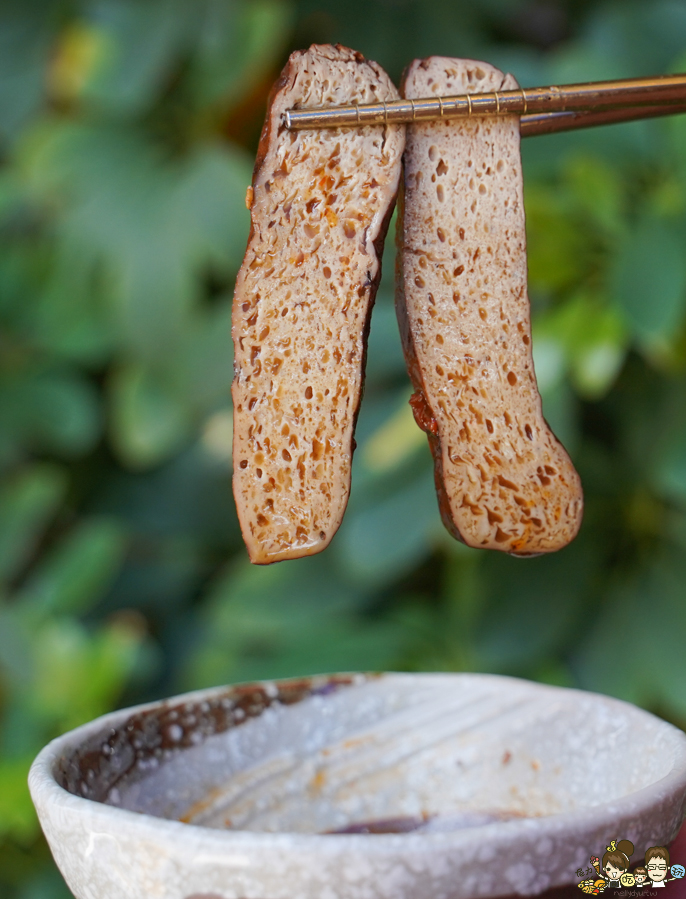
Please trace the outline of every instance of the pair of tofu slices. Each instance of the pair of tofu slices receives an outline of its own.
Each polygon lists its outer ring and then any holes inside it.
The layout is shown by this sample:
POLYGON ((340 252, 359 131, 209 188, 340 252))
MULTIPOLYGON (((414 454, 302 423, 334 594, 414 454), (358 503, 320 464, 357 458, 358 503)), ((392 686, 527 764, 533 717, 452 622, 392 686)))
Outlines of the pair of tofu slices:
MULTIPOLYGON (((355 424, 362 393, 367 338, 386 231, 398 196, 397 312, 407 366, 413 384, 412 409, 432 448, 440 514, 449 532, 468 545, 524 556, 557 551, 574 538, 581 523, 583 500, 580 480, 567 454, 544 420, 533 368, 518 116, 505 116, 345 129, 289 131, 282 118, 288 108, 391 101, 400 95, 380 66, 344 46, 323 45, 293 54, 273 89, 250 190, 251 230, 233 301, 233 337, 235 348, 233 486, 243 536, 252 562, 262 564, 314 554, 327 546, 340 525, 349 496, 355 424)), ((516 89, 516 80, 484 62, 431 56, 411 63, 400 87, 406 99, 516 89)))

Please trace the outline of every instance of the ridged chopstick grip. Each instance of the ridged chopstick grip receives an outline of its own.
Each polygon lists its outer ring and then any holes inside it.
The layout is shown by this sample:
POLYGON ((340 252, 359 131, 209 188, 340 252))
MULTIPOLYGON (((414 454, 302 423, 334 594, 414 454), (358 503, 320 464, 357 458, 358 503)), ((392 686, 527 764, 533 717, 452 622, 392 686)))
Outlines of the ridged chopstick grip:
POLYGON ((535 113, 549 113, 676 103, 686 101, 686 74, 675 75, 512 90, 375 103, 286 110, 283 123, 290 129, 349 127, 385 124, 409 124, 413 122, 469 116, 502 115, 525 115, 535 113))

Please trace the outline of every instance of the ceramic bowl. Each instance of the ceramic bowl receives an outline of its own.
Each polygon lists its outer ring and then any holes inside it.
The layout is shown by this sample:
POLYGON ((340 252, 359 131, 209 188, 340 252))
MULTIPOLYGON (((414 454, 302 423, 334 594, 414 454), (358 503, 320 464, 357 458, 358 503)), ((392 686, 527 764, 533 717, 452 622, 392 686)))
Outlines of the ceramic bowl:
POLYGON ((452 899, 538 893, 555 886, 577 882, 591 855, 601 855, 611 839, 631 839, 638 859, 648 847, 671 842, 684 818, 686 795, 686 734, 627 703, 592 694, 495 676, 463 674, 384 674, 380 675, 336 675, 217 688, 109 714, 52 742, 39 755, 30 772, 30 788, 44 831, 66 881, 77 899, 452 899))

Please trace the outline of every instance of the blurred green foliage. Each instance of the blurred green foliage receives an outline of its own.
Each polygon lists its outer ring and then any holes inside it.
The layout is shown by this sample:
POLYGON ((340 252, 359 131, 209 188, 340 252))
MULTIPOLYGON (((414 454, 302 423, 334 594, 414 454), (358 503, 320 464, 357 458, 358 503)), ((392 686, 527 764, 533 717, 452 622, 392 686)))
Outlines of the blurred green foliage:
POLYGON ((230 300, 249 225, 244 199, 267 92, 289 51, 315 41, 342 41, 378 60, 396 80, 411 58, 438 53, 484 58, 514 73, 524 85, 679 71, 686 67, 686 5, 677 1, 439 0, 195 0, 7 0, 0 8, 0 895, 13 899, 58 899, 69 895, 48 855, 26 789, 26 772, 37 750, 56 734, 120 705, 221 682, 332 670, 381 668, 494 671, 597 690, 632 700, 682 725, 686 717, 686 118, 639 123, 526 141, 524 157, 536 366, 547 418, 571 451, 584 481, 587 509, 579 539, 555 556, 526 561, 468 550, 447 537, 438 518, 428 450, 407 406, 409 392, 392 305, 392 238, 372 325, 366 394, 359 421, 352 496, 343 527, 325 555, 269 568, 251 568, 243 550, 231 497, 230 300))

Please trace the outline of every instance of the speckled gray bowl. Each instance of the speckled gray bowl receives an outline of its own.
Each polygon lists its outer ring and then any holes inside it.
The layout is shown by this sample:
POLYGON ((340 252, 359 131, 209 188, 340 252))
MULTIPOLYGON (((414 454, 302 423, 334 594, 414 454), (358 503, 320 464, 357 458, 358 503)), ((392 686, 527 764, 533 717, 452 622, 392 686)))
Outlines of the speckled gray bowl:
POLYGON ((577 879, 575 872, 612 839, 631 839, 640 855, 648 846, 670 842, 684 818, 686 794, 686 734, 634 707, 602 696, 487 675, 334 675, 214 689, 107 715, 52 742, 37 758, 29 775, 32 796, 57 863, 77 899, 409 899, 450 899, 536 893, 577 879))

